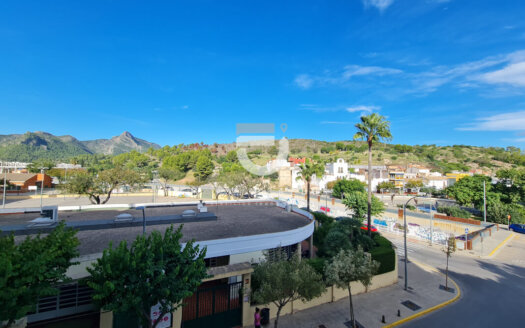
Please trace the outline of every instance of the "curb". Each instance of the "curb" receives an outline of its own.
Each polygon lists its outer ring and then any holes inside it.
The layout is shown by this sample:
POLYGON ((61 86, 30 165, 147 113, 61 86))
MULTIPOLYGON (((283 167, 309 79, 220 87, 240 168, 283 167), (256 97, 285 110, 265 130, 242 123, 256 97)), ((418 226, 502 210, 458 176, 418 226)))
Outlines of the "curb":
POLYGON ((515 233, 511 233, 508 237, 501 242, 492 252, 488 254, 485 258, 491 258, 496 252, 497 251, 508 242, 515 236, 515 233))
MULTIPOLYGON (((419 312, 400 320, 384 326, 382 327, 385 328, 395 327, 430 313, 442 308, 458 300, 461 295, 461 291, 459 287, 455 281, 449 277, 448 279, 452 282, 455 287, 457 292, 456 296, 449 300, 419 312)), ((413 263, 423 268, 426 268, 438 273, 443 274, 436 269, 432 267, 413 260, 409 260, 413 263)))

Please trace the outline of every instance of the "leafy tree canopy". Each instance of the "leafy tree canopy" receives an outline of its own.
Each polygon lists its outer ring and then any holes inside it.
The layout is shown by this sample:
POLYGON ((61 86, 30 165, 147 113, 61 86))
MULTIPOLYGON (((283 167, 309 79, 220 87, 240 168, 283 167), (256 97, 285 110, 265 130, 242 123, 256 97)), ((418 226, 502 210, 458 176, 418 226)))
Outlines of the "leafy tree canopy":
POLYGON ((59 282, 69 281, 65 274, 71 264, 71 260, 78 255, 77 247, 79 243, 75 235, 76 231, 66 228, 62 221, 54 230, 45 237, 37 236, 32 238, 28 237, 20 243, 16 244, 13 235, 0 237, 0 323, 6 320, 5 327, 9 327, 15 321, 25 316, 28 312, 33 311, 39 298, 58 294, 56 286, 59 282))
MULTIPOLYGON (((359 220, 362 220, 366 217, 368 209, 368 202, 366 193, 362 192, 346 193, 342 202, 346 207, 348 209, 353 211, 353 217, 359 220)), ((384 212, 384 204, 377 197, 373 196, 372 197, 371 215, 378 215, 384 212)))
POLYGON ((338 180, 333 187, 332 196, 336 198, 341 198, 341 195, 348 193, 359 192, 365 192, 364 184, 358 180, 354 179, 349 179, 351 180, 342 179, 344 180, 338 180))
POLYGON ((266 261, 256 266, 253 275, 254 285, 259 287, 253 291, 253 300, 259 304, 274 303, 278 309, 274 327, 277 328, 280 314, 283 307, 291 301, 300 299, 304 301, 308 301, 320 295, 325 290, 325 286, 322 280, 322 276, 318 273, 309 265, 305 261, 301 261, 298 254, 293 254, 289 260, 285 252, 278 252, 273 256, 266 255, 266 261))
POLYGON ((190 240, 183 248, 180 242, 182 235, 182 225, 175 232, 172 226, 166 230, 163 237, 159 231, 154 231, 148 236, 139 235, 129 248, 124 240, 116 249, 111 246, 103 252, 103 256, 88 270, 91 275, 87 284, 94 289, 93 300, 104 309, 120 313, 133 313, 139 318, 144 327, 156 327, 159 321, 152 323, 150 319, 150 308, 156 304, 160 304, 161 319, 166 313, 172 312, 183 305, 182 300, 194 293, 201 282, 207 275, 204 260, 206 249, 201 249, 190 240))

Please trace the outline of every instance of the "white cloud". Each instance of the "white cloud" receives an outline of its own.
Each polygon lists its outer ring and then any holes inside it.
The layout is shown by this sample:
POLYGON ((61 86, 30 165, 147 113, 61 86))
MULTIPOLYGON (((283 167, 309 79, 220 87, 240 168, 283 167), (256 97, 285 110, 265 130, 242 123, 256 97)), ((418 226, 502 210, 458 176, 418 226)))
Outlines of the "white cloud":
POLYGON ((393 74, 399 74, 403 72, 398 69, 388 68, 376 66, 365 66, 353 65, 345 66, 342 76, 345 80, 349 79, 353 76, 357 76, 372 75, 381 76, 393 74))
POLYGON ((299 75, 295 78, 294 83, 299 87, 304 89, 308 89, 312 86, 314 81, 313 80, 308 74, 302 74, 300 75, 299 75))
POLYGON ((465 126, 458 128, 458 130, 469 131, 521 131, 525 130, 525 111, 518 111, 516 112, 512 112, 493 115, 476 119, 476 122, 469 123, 465 126))
POLYGON ((425 94, 433 92, 446 85, 451 85, 461 90, 485 87, 494 85, 501 88, 491 88, 487 96, 494 96, 515 95, 525 87, 525 50, 521 50, 510 53, 486 57, 479 60, 461 63, 454 65, 441 65, 430 68, 420 67, 412 68, 408 71, 390 67, 357 65, 346 65, 341 70, 331 71, 319 75, 299 74, 294 81, 296 85, 304 89, 315 87, 333 85, 343 87, 373 87, 380 83, 385 87, 395 88, 398 94, 402 89, 407 94, 425 94))
POLYGON ((343 85, 351 79, 355 77, 374 76, 381 76, 404 73, 401 70, 392 68, 373 66, 348 65, 343 68, 343 71, 338 71, 334 73, 330 72, 323 75, 316 76, 312 76, 308 74, 299 74, 294 80, 295 85, 304 89, 308 89, 316 85, 343 85))
POLYGON ((510 64, 501 69, 483 74, 480 77, 481 80, 492 84, 499 84, 497 83, 505 84, 509 84, 514 86, 521 87, 525 86, 525 61, 522 62, 510 64))
POLYGON ((503 139, 506 141, 516 142, 521 143, 525 143, 525 138, 516 138, 514 139, 503 139))
POLYGON ((376 7, 379 11, 383 11, 391 5, 394 1, 395 0, 362 0, 365 7, 369 7, 371 6, 376 7))
POLYGON ((359 106, 349 107, 345 110, 351 113, 356 112, 367 112, 369 113, 375 110, 379 110, 381 108, 378 106, 369 106, 361 105, 359 106))

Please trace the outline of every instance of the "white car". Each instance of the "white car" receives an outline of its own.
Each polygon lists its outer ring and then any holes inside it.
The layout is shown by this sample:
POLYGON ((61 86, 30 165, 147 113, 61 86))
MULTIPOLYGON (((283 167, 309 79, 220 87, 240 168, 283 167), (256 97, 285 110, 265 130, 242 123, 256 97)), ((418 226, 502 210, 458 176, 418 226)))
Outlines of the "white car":
POLYGON ((177 197, 192 197, 196 195, 197 194, 196 191, 192 190, 193 189, 186 188, 181 190, 176 193, 177 197))

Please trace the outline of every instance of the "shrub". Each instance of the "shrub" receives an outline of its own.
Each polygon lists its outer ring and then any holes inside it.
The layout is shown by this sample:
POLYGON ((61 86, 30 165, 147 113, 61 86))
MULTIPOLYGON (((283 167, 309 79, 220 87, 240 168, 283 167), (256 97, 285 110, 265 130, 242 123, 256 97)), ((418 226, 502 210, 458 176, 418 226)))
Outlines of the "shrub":
POLYGON ((326 259, 322 257, 316 257, 318 258, 307 259, 303 260, 306 261, 315 271, 323 276, 323 281, 326 281, 325 273, 326 259))
POLYGON ((374 240, 377 246, 369 251, 371 255, 372 259, 378 261, 380 264, 377 274, 380 274, 392 271, 395 269, 395 252, 390 241, 379 235, 374 236, 374 240))
POLYGON ((464 210, 457 206, 441 206, 437 208, 438 213, 443 213, 449 216, 461 218, 469 218, 471 217, 471 213, 465 210, 464 210))
MULTIPOLYGON (((406 204, 406 209, 414 211, 416 210, 416 207, 414 205, 408 204, 407 206, 406 204)), ((402 204, 398 204, 397 207, 402 209, 403 207, 403 205, 402 204)))
POLYGON ((321 225, 330 224, 334 222, 334 218, 325 214, 326 213, 316 212, 311 213, 313 214, 315 218, 321 225))

